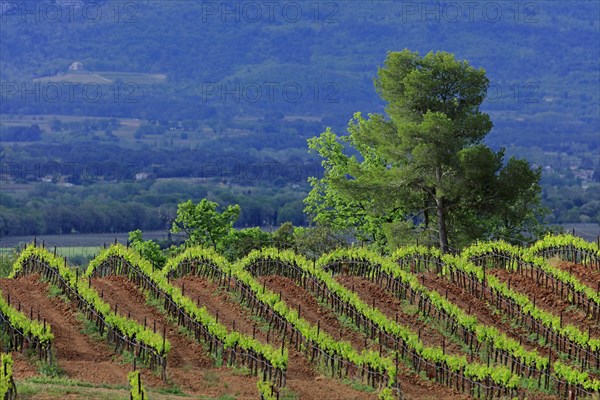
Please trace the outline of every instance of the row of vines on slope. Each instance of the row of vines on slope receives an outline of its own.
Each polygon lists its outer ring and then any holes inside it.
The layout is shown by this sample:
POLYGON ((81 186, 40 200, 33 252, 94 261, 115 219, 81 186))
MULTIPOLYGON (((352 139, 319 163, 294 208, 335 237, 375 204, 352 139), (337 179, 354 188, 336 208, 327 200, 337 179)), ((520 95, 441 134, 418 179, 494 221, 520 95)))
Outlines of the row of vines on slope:
POLYGON ((314 325, 302 318, 297 310, 292 310, 280 297, 259 283, 240 263, 231 265, 221 256, 210 250, 197 247, 189 249, 179 256, 168 261, 164 271, 166 277, 178 277, 190 274, 207 277, 240 295, 241 301, 249 307, 253 313, 268 321, 271 327, 298 350, 304 352, 314 362, 319 362, 331 371, 332 376, 360 379, 387 395, 391 392, 395 398, 402 397, 402 392, 396 375, 398 359, 395 361, 376 352, 369 350, 358 351, 348 342, 335 339, 325 332, 321 331, 319 325, 314 325))
MULTIPOLYGON (((240 295, 242 301, 271 325, 291 344, 330 367, 333 375, 366 377, 369 384, 379 389, 382 396, 402 396, 397 374, 399 357, 410 363, 417 372, 424 371, 439 382, 474 395, 488 397, 524 394, 536 379, 538 387, 565 395, 571 391, 580 397, 600 393, 600 382, 589 377, 585 368, 600 369, 600 340, 572 325, 563 325, 561 319, 535 306, 528 297, 511 289, 497 278, 486 273, 486 267, 501 267, 529 275, 586 312, 589 318, 599 320, 599 295, 567 272, 554 267, 541 257, 559 256, 567 260, 593 266, 598 266, 598 246, 567 235, 547 237, 526 250, 502 242, 480 243, 467 249, 460 256, 442 255, 437 250, 414 246, 398 250, 391 258, 382 257, 363 249, 337 250, 312 263, 290 251, 267 249, 255 251, 232 265, 210 249, 192 248, 169 260, 163 271, 155 271, 153 266, 133 250, 118 244, 107 249, 90 264, 86 277, 122 272, 149 294, 164 301, 165 310, 209 345, 211 352, 229 363, 250 363, 250 370, 257 374, 262 371, 263 379, 257 386, 262 399, 269 399, 284 384, 287 359, 283 343, 280 351, 237 332, 228 332, 206 309, 197 305, 169 282, 169 278, 191 273, 208 277, 240 295), (383 285, 396 296, 418 306, 419 312, 440 319, 472 349, 485 345, 495 365, 474 364, 465 357, 445 354, 443 349, 425 346, 414 332, 361 301, 357 294, 347 289, 333 278, 334 273, 350 273, 383 285), (428 289, 410 272, 426 270, 436 272, 467 292, 489 303, 532 332, 569 359, 580 364, 584 373, 559 361, 553 361, 528 350, 493 327, 484 325, 438 293, 428 289), (360 354, 349 343, 336 340, 303 319, 274 293, 268 290, 254 278, 263 275, 282 275, 295 281, 339 314, 343 314, 381 346, 379 351, 364 350, 360 354)), ((29 245, 21 254, 14 267, 13 275, 39 272, 69 295, 69 288, 85 303, 85 297, 78 294, 79 287, 91 288, 59 258, 44 249, 29 245)))
POLYGON ((191 331, 197 341, 202 341, 208 345, 209 352, 217 359, 223 360, 229 365, 236 365, 245 367, 255 375, 261 375, 263 383, 258 386, 259 390, 277 394, 279 387, 284 386, 288 357, 287 352, 282 351, 248 336, 236 331, 229 332, 205 307, 200 307, 184 295, 180 289, 169 283, 168 279, 153 267, 151 263, 143 258, 132 249, 119 244, 115 244, 98 255, 90 264, 86 273, 87 277, 115 274, 121 274, 125 275, 149 295, 156 299, 162 299, 165 311, 181 325, 191 331))
POLYGON ((89 320, 94 322, 102 337, 106 332, 106 338, 108 342, 115 345, 115 351, 128 351, 134 354, 144 363, 149 364, 150 368, 156 370, 161 370, 162 378, 166 380, 167 355, 170 349, 170 344, 165 337, 113 311, 110 307, 91 286, 89 280, 83 279, 79 276, 78 270, 74 271, 68 267, 66 261, 58 257, 44 248, 31 245, 23 250, 15 262, 10 277, 11 278, 37 273, 56 286, 66 295, 89 320))
POLYGON ((44 322, 41 323, 30 318, 10 305, 10 296, 6 301, 0 290, 0 328, 4 334, 8 337, 8 350, 24 351, 25 349, 29 349, 35 352, 40 360, 43 360, 49 364, 52 364, 52 346, 54 338, 50 326, 44 322))
POLYGON ((577 360, 583 369, 592 366, 600 370, 600 340, 589 336, 589 332, 583 332, 578 328, 572 325, 562 325, 559 317, 540 309, 526 296, 511 289, 497 278, 486 274, 486 270, 461 257, 446 255, 439 257, 430 255, 436 250, 425 250, 428 254, 422 258, 419 252, 407 253, 397 259, 398 263, 406 268, 426 270, 433 270, 473 295, 487 301, 513 318, 517 320, 524 326, 539 335, 544 335, 547 343, 551 343, 556 350, 565 354, 571 359, 577 360))
MULTIPOLYGON (((474 296, 488 302, 509 317, 540 337, 544 337, 545 341, 558 351, 564 353, 568 358, 578 362, 582 369, 598 367, 600 360, 600 349, 598 339, 591 338, 587 332, 581 332, 578 328, 571 325, 562 326, 559 318, 538 308, 530 301, 528 297, 512 290, 496 278, 485 273, 485 269, 479 267, 464 258, 450 255, 441 256, 437 249, 430 249, 413 247, 399 250, 393 257, 405 270, 420 271, 434 271, 462 289, 474 296)), ((558 373, 554 364, 555 375, 559 382, 564 381, 580 395, 588 395, 599 390, 600 386, 598 380, 582 379, 582 374, 571 367, 561 364, 561 372, 570 369, 570 373, 558 373)))
POLYGON ((548 235, 538 241, 528 248, 528 253, 536 255, 540 255, 546 258, 549 258, 557 256, 564 260, 592 267, 600 272, 600 243, 591 243, 586 241, 581 238, 566 234, 561 235, 548 235))
MULTIPOLYGON (((492 354, 493 361, 510 365, 511 371, 527 377, 537 377, 539 384, 543 375, 544 389, 557 391, 568 386, 570 381, 564 379, 567 371, 579 372, 561 363, 550 368, 549 358, 540 356, 536 351, 526 351, 520 343, 499 332, 496 328, 479 323, 476 317, 467 313, 438 293, 430 290, 420 283, 415 275, 403 269, 388 259, 362 248, 337 250, 324 256, 316 264, 335 274, 341 273, 364 277, 376 283, 399 298, 417 306, 422 315, 431 316, 446 323, 446 327, 471 348, 478 348, 480 343, 488 347, 488 354, 492 354)), ((418 263, 421 269, 427 263, 435 258, 429 249, 413 247, 409 249, 401 249, 396 255, 406 264, 408 254, 421 254, 413 259, 412 270, 418 263)), ((579 374, 578 384, 591 390, 599 386, 587 377, 583 380, 579 374)), ((447 268, 443 265, 442 270, 447 268)))
POLYGON ((310 291, 337 312, 346 316, 360 329, 372 339, 378 341, 380 345, 395 353, 411 364, 418 374, 423 369, 439 383, 466 392, 487 397, 502 396, 519 393, 520 377, 502 365, 484 365, 467 361, 467 357, 446 354, 443 348, 425 346, 417 334, 409 328, 390 319, 379 310, 364 303, 357 294, 346 288, 335 280, 330 273, 290 251, 279 252, 275 249, 265 249, 259 252, 254 252, 240 262, 247 269, 254 275, 283 275, 295 281, 299 285, 310 291))
POLYGON ((522 376, 539 378, 548 372, 548 359, 539 355, 535 352, 527 351, 516 341, 499 332, 496 328, 479 323, 476 317, 468 314, 456 305, 437 292, 428 289, 418 281, 417 277, 409 272, 403 270, 389 259, 362 248, 353 248, 337 250, 320 258, 316 265, 335 274, 343 274, 363 277, 372 281, 400 299, 418 307, 419 312, 424 316, 433 318, 443 322, 448 330, 458 337, 473 351, 485 347, 493 362, 509 366, 512 371, 522 376))
POLYGON ((542 285, 553 290, 556 295, 574 305, 584 312, 588 318, 600 323, 600 294, 588 286, 582 283, 570 273, 552 265, 544 258, 534 255, 528 250, 511 245, 503 241, 478 243, 463 250, 462 256, 481 268, 503 268, 511 272, 515 272, 531 279, 537 285, 542 285))

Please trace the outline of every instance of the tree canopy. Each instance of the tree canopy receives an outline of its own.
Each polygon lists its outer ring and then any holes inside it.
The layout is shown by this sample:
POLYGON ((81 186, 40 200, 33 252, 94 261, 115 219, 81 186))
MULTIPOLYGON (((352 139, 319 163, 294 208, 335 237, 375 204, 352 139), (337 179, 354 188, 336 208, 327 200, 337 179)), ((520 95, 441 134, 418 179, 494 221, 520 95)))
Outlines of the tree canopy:
POLYGON ((443 252, 475 239, 500 237, 515 239, 538 227, 536 218, 540 213, 540 170, 531 168, 527 161, 513 158, 504 163, 504 150, 494 151, 484 144, 483 140, 493 127, 489 116, 479 110, 485 98, 489 82, 483 69, 477 69, 445 52, 431 52, 422 57, 416 52, 404 50, 389 53, 375 80, 375 87, 386 104, 385 114, 369 114, 366 119, 360 112, 355 114, 348 127, 348 135, 339 137, 329 129, 318 137, 309 139, 309 148, 323 157, 324 175, 322 179, 310 178, 312 189, 305 201, 307 211, 317 223, 327 224, 341 230, 349 230, 360 239, 383 246, 394 246, 408 234, 428 242, 437 241, 443 252))
POLYGON ((218 209, 218 203, 210 201, 206 199, 203 199, 196 204, 191 200, 178 204, 177 216, 173 223, 171 232, 176 233, 181 232, 185 232, 187 236, 186 245, 200 245, 209 246, 216 250, 219 242, 228 235, 233 228, 233 224, 239 216, 240 212, 240 208, 237 204, 228 206, 220 213, 218 209))
POLYGON ((162 268, 166 262, 167 258, 163 252, 160 246, 155 242, 151 240, 143 241, 143 232, 139 229, 133 231, 129 232, 128 241, 129 245, 139 252, 142 256, 149 260, 156 266, 162 268))

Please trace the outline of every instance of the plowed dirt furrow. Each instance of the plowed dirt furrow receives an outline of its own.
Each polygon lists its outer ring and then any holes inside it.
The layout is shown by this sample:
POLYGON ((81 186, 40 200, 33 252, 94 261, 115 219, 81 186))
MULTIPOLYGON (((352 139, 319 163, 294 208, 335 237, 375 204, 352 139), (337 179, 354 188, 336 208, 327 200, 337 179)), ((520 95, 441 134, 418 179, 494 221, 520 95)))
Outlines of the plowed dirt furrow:
POLYGON ((36 274, 15 279, 0 279, 0 288, 5 298, 10 294, 11 304, 16 305, 20 302, 22 311, 29 310, 33 307, 35 318, 39 309, 40 317, 49 324, 55 337, 54 346, 59 365, 69 378, 95 383, 118 384, 127 384, 127 372, 131 370, 131 365, 122 365, 112 359, 119 357, 105 341, 98 341, 82 333, 84 326, 76 317, 77 313, 73 306, 64 302, 60 297, 48 297, 49 284, 40 281, 36 274))
POLYGON ((462 355, 464 352, 460 345, 447 338, 433 327, 430 322, 420 319, 420 315, 414 306, 414 313, 406 313, 401 301, 383 288, 367 279, 361 277, 346 275, 337 275, 336 280, 350 290, 355 291, 366 304, 373 305, 387 316, 391 320, 398 318, 399 324, 405 325, 415 332, 419 332, 421 339, 425 345, 429 346, 444 347, 448 354, 462 355))
POLYGON ((178 325, 170 321, 159 310, 147 303, 145 295, 130 281, 124 276, 110 276, 92 279, 92 285, 98 292, 103 294, 104 301, 110 304, 113 310, 116 304, 119 313, 130 317, 142 324, 146 321, 148 327, 153 328, 155 320, 157 331, 162 332, 166 326, 166 338, 171 342, 171 350, 167 359, 167 374, 169 383, 177 386, 186 393, 193 394, 218 397, 227 394, 237 393, 236 398, 256 398, 257 394, 256 384, 257 378, 240 374, 236 375, 232 373, 231 369, 214 367, 214 362, 208 353, 202 349, 202 346, 193 339, 180 332, 178 325))
MULTIPOLYGON (((521 342, 524 348, 530 351, 534 350, 546 358, 549 354, 549 350, 536 344, 528 342, 529 331, 520 327, 512 327, 510 321, 504 321, 487 303, 465 291, 456 285, 444 278, 439 276, 434 272, 418 274, 420 282, 426 286, 429 290, 436 291, 441 294, 447 294, 448 300, 459 306, 462 310, 472 315, 476 316, 480 323, 495 327, 509 337, 521 342)), ((551 357, 556 358, 555 353, 551 357)))
MULTIPOLYGON (((257 320, 253 319, 251 311, 243 307, 229 292, 219 289, 217 284, 205 278, 191 276, 187 276, 171 282, 180 287, 184 286, 186 295, 215 314, 218 312, 219 322, 231 329, 235 322, 235 330, 254 336, 259 340, 267 344, 267 331, 260 329, 257 320)), ((374 399, 377 395, 355 390, 335 379, 316 372, 304 355, 288 346, 288 357, 287 386, 294 392, 298 394, 298 398, 311 400, 326 399, 374 399)), ((269 342, 274 346, 281 346, 281 338, 270 333, 269 342)))
POLYGON ((552 288, 547 288, 542 285, 537 285, 531 277, 522 275, 518 273, 512 273, 504 269, 488 269, 489 273, 495 276, 505 283, 510 282, 511 289, 526 295, 539 308, 548 312, 556 316, 562 315, 563 324, 570 324, 575 326, 584 331, 590 330, 592 336, 597 338, 600 337, 600 327, 596 322, 586 318, 585 313, 569 303, 566 299, 562 299, 554 292, 552 288))
MULTIPOLYGON (((360 350, 364 349, 364 335, 347 326, 343 326, 338 320, 334 312, 324 306, 320 305, 316 299, 310 292, 299 286, 291 279, 280 276, 264 276, 258 278, 259 282, 264 282, 267 288, 276 293, 281 293, 282 299, 291 307, 301 306, 301 316, 313 325, 318 323, 322 329, 334 338, 340 337, 344 340, 351 342, 355 349, 360 350)), ((460 399, 469 397, 430 381, 424 380, 403 365, 400 365, 401 380, 405 398, 416 398, 460 399)), ((374 351, 379 348, 374 346, 374 351)))
MULTIPOLYGON (((541 356, 546 357, 550 356, 552 361, 559 359, 556 350, 540 346, 537 342, 529 340, 532 332, 519 326, 512 326, 510 321, 504 321, 499 314, 490 307, 487 303, 476 297, 464 291, 459 287, 432 272, 422 274, 418 274, 420 281, 431 290, 435 290, 439 293, 448 293, 448 299, 458 306, 464 311, 476 316, 479 322, 487 325, 496 327, 499 331, 521 343, 522 347, 529 351, 535 351, 541 356)), ((597 378, 597 375, 590 373, 590 377, 597 378)), ((577 367, 577 363, 572 365, 577 367)))
MULTIPOLYGON (((260 282, 265 283, 266 287, 275 293, 281 293, 282 299, 291 307, 297 309, 300 305, 301 317, 314 325, 319 325, 321 331, 326 332, 332 337, 350 342, 354 348, 360 351, 365 348, 365 335, 354 330, 351 326, 342 324, 335 313, 328 308, 319 304, 316 297, 312 295, 309 291, 297 285, 294 281, 289 278, 278 276, 265 276, 256 278, 260 282)), ((378 350, 378 347, 371 344, 373 350, 378 350)))
POLYGON ((594 267, 590 267, 561 260, 557 258, 549 259, 550 264, 561 269, 570 273, 578 279, 584 284, 595 290, 600 290, 600 271, 597 271, 594 267))
POLYGON ((30 358, 25 354, 18 352, 11 352, 14 364, 13 365, 13 376, 19 378, 14 378, 21 380, 29 378, 38 375, 38 369, 34 364, 37 359, 35 356, 30 358))

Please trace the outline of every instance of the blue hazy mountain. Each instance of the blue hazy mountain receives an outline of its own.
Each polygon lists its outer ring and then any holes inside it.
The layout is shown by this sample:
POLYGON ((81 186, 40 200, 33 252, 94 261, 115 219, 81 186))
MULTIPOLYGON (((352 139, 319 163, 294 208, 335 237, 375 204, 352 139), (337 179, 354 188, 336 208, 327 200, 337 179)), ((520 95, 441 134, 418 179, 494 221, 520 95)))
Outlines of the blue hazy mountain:
POLYGON ((73 1, 1 2, 0 78, 2 82, 2 114, 66 114, 172 120, 213 118, 227 121, 234 117, 261 116, 271 112, 320 118, 323 124, 343 127, 355 111, 380 112, 384 107, 373 86, 373 79, 387 52, 407 48, 421 52, 448 51, 476 66, 485 68, 491 83, 485 108, 491 115, 496 128, 488 140, 493 144, 551 147, 574 141, 585 143, 591 150, 598 147, 599 117, 600 1, 507 1, 463 2, 357 1, 317 2, 163 1, 73 2, 73 1))

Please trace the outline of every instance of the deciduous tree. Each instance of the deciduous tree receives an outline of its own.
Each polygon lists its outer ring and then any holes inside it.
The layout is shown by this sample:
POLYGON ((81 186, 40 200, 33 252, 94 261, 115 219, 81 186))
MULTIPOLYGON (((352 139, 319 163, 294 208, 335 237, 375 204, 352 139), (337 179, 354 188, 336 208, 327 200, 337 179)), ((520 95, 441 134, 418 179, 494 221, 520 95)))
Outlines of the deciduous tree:
POLYGON ((196 204, 190 200, 179 204, 176 218, 172 226, 171 233, 185 232, 187 236, 186 245, 199 245, 210 246, 216 250, 218 244, 233 228, 233 224, 239 216, 240 212, 240 208, 237 204, 228 206, 220 213, 218 209, 219 205, 215 202, 210 201, 206 199, 202 199, 199 203, 196 204))

